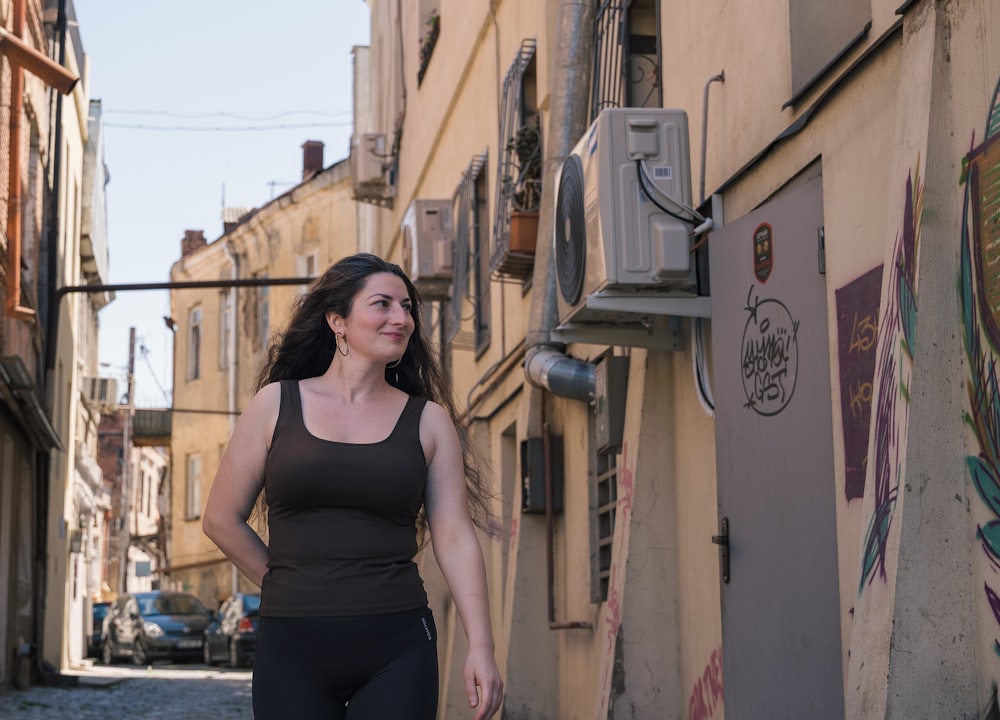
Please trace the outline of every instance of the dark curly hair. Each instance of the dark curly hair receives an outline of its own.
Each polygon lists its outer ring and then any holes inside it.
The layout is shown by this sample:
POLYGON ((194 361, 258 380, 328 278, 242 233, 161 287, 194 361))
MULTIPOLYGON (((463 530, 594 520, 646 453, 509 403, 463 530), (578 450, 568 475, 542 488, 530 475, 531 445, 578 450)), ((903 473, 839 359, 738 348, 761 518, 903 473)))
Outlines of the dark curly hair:
POLYGON ((426 398, 443 406, 452 418, 461 441, 472 519, 477 526, 489 533, 494 532, 490 522, 489 495, 483 473, 469 442, 466 428, 458 422, 450 391, 424 331, 419 294, 415 286, 399 266, 370 253, 358 253, 337 261, 309 286, 307 292, 297 298, 293 306, 291 317, 285 330, 274 334, 268 348, 266 361, 257 378, 254 389, 285 379, 303 379, 322 375, 337 357, 335 336, 327 324, 326 313, 333 312, 346 318, 350 314, 354 300, 370 276, 377 273, 391 273, 403 281, 410 299, 414 329, 400 362, 385 371, 387 383, 411 395, 426 398))

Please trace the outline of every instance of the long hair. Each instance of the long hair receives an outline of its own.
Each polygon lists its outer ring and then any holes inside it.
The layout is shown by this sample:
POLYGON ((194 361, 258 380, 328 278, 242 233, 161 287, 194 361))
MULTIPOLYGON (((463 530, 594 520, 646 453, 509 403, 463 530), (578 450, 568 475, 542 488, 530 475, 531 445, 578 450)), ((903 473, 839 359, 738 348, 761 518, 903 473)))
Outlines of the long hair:
POLYGON ((444 407, 452 419, 460 438, 469 498, 470 513, 475 524, 489 534, 495 531, 490 525, 489 494, 480 463, 468 439, 467 429, 458 421, 450 391, 426 335, 422 322, 421 302, 417 289, 399 266, 370 253, 359 253, 341 259, 324 272, 294 303, 291 317, 285 331, 273 334, 268 348, 266 361, 256 380, 255 391, 268 384, 287 379, 303 379, 322 375, 337 358, 336 339, 326 320, 327 313, 333 312, 346 318, 350 314, 354 300, 371 274, 390 273, 403 280, 411 303, 410 313, 414 322, 414 329, 400 362, 385 371, 386 382, 406 393, 433 401, 444 407))

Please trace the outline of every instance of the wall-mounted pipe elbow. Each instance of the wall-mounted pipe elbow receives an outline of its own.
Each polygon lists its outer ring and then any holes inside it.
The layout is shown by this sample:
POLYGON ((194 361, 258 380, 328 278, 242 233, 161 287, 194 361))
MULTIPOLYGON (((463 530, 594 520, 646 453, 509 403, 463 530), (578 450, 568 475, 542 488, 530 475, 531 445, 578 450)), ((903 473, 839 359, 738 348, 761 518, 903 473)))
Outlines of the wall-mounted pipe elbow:
POLYGON ((591 363, 570 357, 550 347, 538 346, 528 349, 525 360, 525 373, 529 382, 558 396, 590 402, 594 400, 595 388, 595 366, 591 363))

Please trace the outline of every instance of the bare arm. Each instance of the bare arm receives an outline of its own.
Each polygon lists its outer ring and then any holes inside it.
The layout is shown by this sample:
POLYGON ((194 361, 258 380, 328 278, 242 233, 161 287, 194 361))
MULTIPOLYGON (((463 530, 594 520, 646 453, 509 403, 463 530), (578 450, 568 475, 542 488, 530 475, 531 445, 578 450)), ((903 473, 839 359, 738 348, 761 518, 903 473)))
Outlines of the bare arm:
POLYGON ((429 457, 426 506, 434 553, 454 600, 469 642, 469 650, 464 673, 470 706, 476 708, 476 720, 484 720, 493 716, 499 708, 503 697, 503 683, 494 658, 494 649, 485 568, 482 552, 470 515, 460 442, 451 419, 442 407, 434 403, 428 403, 421 418, 421 438, 429 457))
POLYGON ((267 549, 262 540, 247 523, 257 498, 263 486, 264 465, 280 402, 280 385, 274 384, 265 387, 253 398, 238 420, 213 482, 205 508, 202 523, 203 531, 242 572, 259 587, 267 570, 267 549))

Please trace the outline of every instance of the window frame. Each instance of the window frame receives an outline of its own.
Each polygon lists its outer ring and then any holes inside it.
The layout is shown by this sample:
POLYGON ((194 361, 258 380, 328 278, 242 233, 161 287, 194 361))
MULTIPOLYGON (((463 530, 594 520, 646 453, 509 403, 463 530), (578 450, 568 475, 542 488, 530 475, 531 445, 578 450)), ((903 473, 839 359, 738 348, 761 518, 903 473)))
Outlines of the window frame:
POLYGON ((187 367, 186 380, 190 382, 201 379, 201 354, 203 339, 203 307, 199 304, 190 308, 188 313, 187 352, 187 367))

